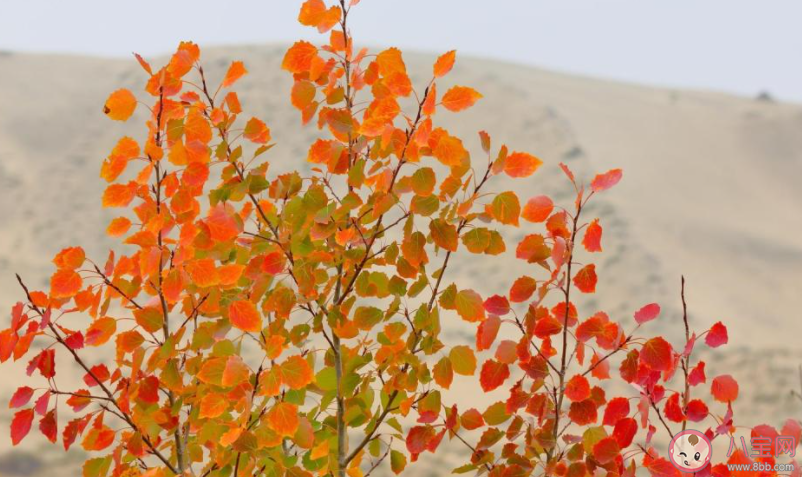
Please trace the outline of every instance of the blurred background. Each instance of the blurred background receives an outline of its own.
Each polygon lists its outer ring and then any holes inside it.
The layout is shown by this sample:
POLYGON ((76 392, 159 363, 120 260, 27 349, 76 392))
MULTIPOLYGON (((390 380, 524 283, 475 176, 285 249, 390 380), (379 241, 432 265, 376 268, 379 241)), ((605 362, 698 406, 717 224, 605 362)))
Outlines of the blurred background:
MULTIPOLYGON (((802 31, 798 27, 802 5, 799 1, 689 0, 532 1, 420 0, 362 0, 348 18, 357 46, 402 48, 414 84, 426 83, 435 55, 456 48, 458 64, 444 82, 474 86, 485 97, 466 113, 437 118, 479 152, 477 131, 486 129, 498 144, 536 154, 546 163, 530 181, 515 186, 523 198, 545 193, 567 202, 569 189, 556 165, 565 161, 583 180, 614 167, 624 168, 624 180, 592 208, 605 227, 598 293, 580 306, 583 315, 602 309, 625 321, 644 303, 659 302, 665 311, 646 333, 671 336, 677 348, 681 334, 679 283, 685 274, 692 327, 701 332, 720 319, 729 327, 729 345, 699 352, 708 363, 707 377, 730 373, 742 384, 735 424, 780 424, 802 413, 790 390, 799 388, 802 322, 802 133, 802 31)), ((108 93, 123 86, 141 93, 146 77, 130 54, 136 51, 158 66, 182 39, 199 43, 212 82, 220 80, 231 60, 243 60, 250 72, 237 86, 246 113, 266 119, 278 146, 271 151, 271 171, 305 168, 306 152, 318 131, 311 125, 302 129, 298 112, 288 103, 292 78, 278 67, 286 47, 298 38, 322 42, 316 31, 296 24, 300 0, 130 2, 33 0, 0 5, 0 303, 5 327, 11 305, 22 297, 12 274, 19 271, 34 288, 46 288, 52 269, 49 259, 63 247, 81 244, 94 259, 103 261, 112 243, 103 232, 114 212, 101 209, 100 165, 120 136, 142 137, 141 110, 128 124, 111 123, 101 112, 108 93)), ((78 475, 73 466, 84 459, 77 451, 66 454, 34 434, 12 452, 8 436, 9 410, 0 411, 0 476, 78 475)), ((525 265, 508 254, 504 260, 464 263, 450 273, 484 295, 502 292, 512 274, 524 274, 525 265)), ((0 410, 24 374, 24 362, 3 368, 0 410)), ((450 332, 456 337, 470 339, 456 324, 450 332)), ((419 467, 424 474, 439 475, 438 467, 419 467)), ((521 239, 525 228, 507 238, 521 239)), ((498 190, 514 186, 496 182, 498 190)))

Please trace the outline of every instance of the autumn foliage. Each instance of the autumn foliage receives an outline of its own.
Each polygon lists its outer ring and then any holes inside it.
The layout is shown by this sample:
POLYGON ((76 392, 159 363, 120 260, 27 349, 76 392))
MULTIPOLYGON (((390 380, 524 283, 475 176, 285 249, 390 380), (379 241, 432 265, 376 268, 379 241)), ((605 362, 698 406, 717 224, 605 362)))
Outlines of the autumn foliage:
MULTIPOLYGON (((580 317, 575 303, 597 289, 598 271, 592 261, 604 248, 601 220, 585 217, 586 204, 621 181, 622 171, 615 169, 595 176, 586 186, 561 164, 576 200, 559 206, 546 196, 523 197, 490 188, 495 176, 529 179, 542 164, 535 155, 492 145, 489 133, 479 132, 481 150, 469 152, 465 142, 437 125, 436 118, 468 109, 483 97, 474 89, 447 81, 456 58, 454 50, 437 58, 426 84, 412 85, 400 50, 392 48, 374 54, 354 47, 347 20, 355 1, 329 5, 320 0, 304 2, 298 19, 328 38, 320 47, 301 40, 288 49, 281 65, 295 80, 289 97, 305 126, 321 131, 307 152, 313 173, 270 175, 271 131, 262 120, 248 116, 234 89, 248 69, 236 60, 218 82, 205 75, 198 46, 183 42, 165 67, 153 68, 141 57, 144 90, 135 95, 124 88, 110 94, 103 111, 111 120, 144 120, 141 138, 122 137, 100 167, 107 183, 102 206, 121 210, 105 231, 126 245, 100 262, 89 259, 80 247, 66 248, 56 256, 49 291, 24 288, 25 300, 13 307, 10 326, 0 334, 0 360, 28 360, 27 374, 42 376, 13 394, 11 437, 16 445, 34 428, 66 449, 76 444, 93 454, 84 466, 84 476, 259 476, 366 475, 384 463, 397 473, 447 440, 466 447, 468 459, 457 471, 508 477, 532 475, 633 475, 639 466, 659 476, 679 474, 651 443, 655 432, 673 433, 689 425, 705 431, 710 439, 727 439, 734 431, 731 403, 738 397, 738 384, 728 375, 707 378, 704 362, 693 359, 695 346, 719 347, 729 340, 723 323, 694 334, 685 318, 685 340, 675 346, 662 337, 644 337, 638 333, 661 314, 659 305, 648 304, 619 321, 602 312, 580 317), (454 261, 506 254, 528 262, 532 273, 510 280, 508 294, 488 296, 452 284, 448 268, 454 261), (448 402, 444 393, 456 379, 474 380, 476 392, 503 389, 504 398, 484 410, 448 402), (446 343, 442 335, 443 322, 463 319, 475 330, 475 342, 446 343), (84 377, 81 387, 66 389, 56 370, 76 365, 84 377), (628 384, 629 394, 608 395, 601 386, 608 379, 628 384), (520 227, 527 231, 520 243, 507 243, 500 230, 520 227)), ((716 463, 711 473, 727 476, 726 468, 716 463)), ((790 420, 784 432, 800 433, 790 420)))

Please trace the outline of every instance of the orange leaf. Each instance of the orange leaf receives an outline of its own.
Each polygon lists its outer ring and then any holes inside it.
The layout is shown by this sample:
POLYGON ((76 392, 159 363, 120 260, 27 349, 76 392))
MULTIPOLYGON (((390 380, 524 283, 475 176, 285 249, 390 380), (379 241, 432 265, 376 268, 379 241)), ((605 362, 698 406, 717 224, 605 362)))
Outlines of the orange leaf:
POLYGON ((84 262, 86 257, 84 250, 80 247, 70 247, 64 249, 55 256, 53 263, 60 269, 68 269, 73 270, 81 266, 84 262))
POLYGON ((739 392, 739 387, 736 381, 729 375, 722 375, 713 379, 711 386, 711 393, 716 400, 720 402, 730 402, 737 399, 739 392))
POLYGON ((253 303, 247 300, 238 300, 233 302, 229 306, 229 318, 233 326, 247 332, 259 332, 261 329, 261 318, 258 311, 253 303))
POLYGON ((452 50, 438 57, 433 67, 433 73, 435 77, 441 77, 447 74, 452 68, 455 62, 456 50, 452 50))
POLYGON ((209 384, 221 385, 227 362, 227 358, 212 358, 204 362, 196 376, 200 381, 209 384))
POLYGON ((235 83, 239 79, 243 76, 248 73, 242 61, 234 61, 230 66, 226 74, 222 83, 222 87, 228 87, 235 83))
POLYGON ((126 233, 129 229, 131 225, 131 221, 124 217, 119 217, 112 220, 107 228, 107 233, 109 236, 116 237, 120 236, 126 233))
POLYGON ((113 184, 108 186, 104 192, 102 202, 103 207, 124 207, 128 205, 134 197, 136 189, 135 183, 131 183, 126 185, 120 184, 113 184))
POLYGON ((213 259, 205 258, 188 263, 186 267, 192 281, 199 287, 208 287, 216 285, 219 283, 219 274, 213 259))
POLYGON ((497 195, 492 202, 490 210, 494 218, 502 224, 508 224, 518 226, 519 222, 519 218, 521 211, 520 203, 517 195, 513 192, 508 191, 497 195))
POLYGON ((251 118, 246 125, 243 135, 247 139, 255 143, 261 144, 265 144, 271 140, 270 130, 264 122, 256 118, 251 118))
POLYGON ((492 359, 490 359, 483 364, 480 376, 480 382, 482 389, 486 392, 491 391, 501 386, 510 374, 508 364, 500 363, 492 359))
POLYGON ((111 94, 106 101, 104 108, 104 112, 110 119, 121 121, 126 121, 132 115, 136 108, 137 104, 136 99, 132 93, 126 89, 119 89, 111 94))
POLYGON ((479 294, 472 290, 462 290, 456 294, 455 303, 458 314, 466 321, 471 322, 481 321, 485 318, 485 314, 483 304, 483 300, 479 294))
POLYGON ((100 427, 93 427, 86 435, 82 443, 83 448, 88 451, 100 451, 110 446, 113 442, 116 434, 113 430, 105 426, 100 427))
POLYGON ((458 237, 456 227, 442 219, 435 219, 430 222, 430 233, 435 244, 444 249, 452 252, 456 252, 458 244, 458 237))
POLYGON ((199 417, 202 418, 214 418, 223 414, 228 408, 228 401, 223 395, 216 393, 208 393, 201 399, 199 417))
POLYGON ((309 42, 303 41, 299 41, 289 48, 284 57, 282 63, 282 68, 292 73, 300 73, 308 71, 311 67, 312 59, 317 56, 317 48, 309 42))
POLYGON ((116 331, 116 327, 117 323, 115 319, 110 317, 103 317, 94 321, 87 330, 85 338, 85 344, 91 346, 100 346, 106 343, 116 331))
POLYGON ((585 293, 594 293, 597 281, 597 276, 595 272, 595 264, 589 264, 580 270, 573 279, 575 286, 581 291, 585 293))
POLYGON ((601 252, 602 248, 600 243, 602 235, 602 229, 597 218, 589 224, 582 241, 583 245, 588 252, 601 252))
POLYGON ((531 198, 525 205, 522 212, 522 218, 530 222, 543 222, 549 217, 553 210, 554 206, 552 201, 548 196, 543 195, 531 198))
POLYGON ((293 356, 286 360, 281 366, 281 370, 282 382, 292 389, 297 390, 304 388, 313 381, 314 375, 311 367, 306 360, 299 356, 293 356))
POLYGON ((542 161, 536 157, 530 154, 521 152, 513 152, 506 157, 504 164, 504 169, 507 175, 514 178, 523 178, 528 177, 534 173, 542 164, 542 161))
POLYGON ((476 347, 478 351, 486 350, 490 348, 496 337, 502 320, 497 316, 491 315, 478 326, 476 338, 476 347))
POLYGON ((268 424, 273 431, 282 436, 288 437, 292 437, 295 433, 299 425, 298 409, 296 405, 284 402, 280 402, 270 410, 267 416, 268 424))
POLYGON ((225 367, 222 376, 221 385, 225 387, 234 387, 250 378, 251 370, 244 362, 240 356, 230 356, 226 361, 225 367))
POLYGON ((600 192, 608 189, 616 185, 622 177, 622 169, 613 169, 605 173, 597 175, 591 183, 591 187, 594 192, 600 192))
POLYGON ((78 273, 70 269, 60 269, 53 274, 51 278, 51 297, 56 298, 69 298, 75 296, 80 290, 82 286, 82 278, 78 273))
POLYGON ((302 6, 297 20, 302 24, 308 26, 316 27, 320 33, 324 33, 331 29, 340 21, 341 11, 338 6, 333 6, 327 9, 323 0, 307 0, 302 6))
POLYGON ((447 91, 442 97, 441 104, 447 109, 453 112, 464 110, 472 106, 478 99, 482 98, 482 95, 470 87, 458 86, 454 86, 447 91))
POLYGON ((522 276, 515 281, 512 286, 509 293, 511 302, 523 302, 530 298, 536 289, 536 283, 535 279, 527 276, 522 276))

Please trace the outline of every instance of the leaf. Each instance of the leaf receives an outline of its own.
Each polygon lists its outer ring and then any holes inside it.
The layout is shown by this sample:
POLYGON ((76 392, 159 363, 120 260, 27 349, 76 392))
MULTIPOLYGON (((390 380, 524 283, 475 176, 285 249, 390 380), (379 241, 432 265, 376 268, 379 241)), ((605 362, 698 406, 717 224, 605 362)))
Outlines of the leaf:
POLYGON ((292 73, 300 73, 309 71, 311 67, 313 58, 317 56, 317 48, 309 42, 303 41, 298 41, 291 47, 287 51, 282 61, 281 68, 292 73))
POLYGON ((402 453, 395 450, 390 450, 390 460, 391 468, 392 472, 397 475, 403 472, 407 464, 407 460, 406 456, 402 453))
POLYGON ((491 211, 494 218, 502 224, 506 224, 513 225, 517 227, 519 223, 519 218, 521 211, 519 200, 515 193, 508 191, 497 195, 494 199, 491 205, 491 211))
POLYGON ((119 121, 125 121, 130 118, 136 108, 137 104, 135 96, 127 89, 119 89, 111 94, 106 101, 104 108, 104 113, 111 119, 119 121))
POLYGON ((584 267, 577 273, 573 279, 573 282, 579 290, 585 293, 594 293, 595 291, 597 280, 597 276, 595 272, 595 264, 589 264, 584 267))
POLYGON ((246 125, 243 134, 244 137, 252 142, 260 144, 265 144, 271 140, 270 130, 265 123, 257 118, 251 118, 246 125))
POLYGON ((712 326, 705 337, 705 343, 712 348, 715 348, 725 344, 728 342, 728 334, 726 326, 721 322, 719 321, 712 326))
POLYGON ((430 442, 435 436, 436 432, 431 426, 416 426, 411 428, 406 439, 406 447, 409 452, 414 455, 419 454, 425 451, 430 442))
POLYGON ((228 408, 228 401, 224 395, 217 393, 208 393, 201 398, 199 416, 201 418, 216 418, 223 414, 228 408))
POLYGON ((582 401, 572 402, 569 409, 569 417, 577 426, 585 426, 597 422, 597 407, 592 399, 587 399, 582 401))
POLYGON ((476 342, 476 347, 478 351, 481 351, 489 349, 497 336, 501 321, 499 317, 494 315, 491 315, 479 325, 477 329, 476 342))
POLYGON ((106 230, 107 234, 112 237, 117 237, 121 236, 126 233, 129 229, 131 225, 131 221, 124 217, 119 217, 112 220, 106 230))
POLYGON ((605 173, 597 175, 591 183, 591 187, 594 192, 600 192, 608 189, 616 185, 622 177, 622 169, 613 169, 605 173))
POLYGON ((510 301, 516 303, 523 302, 529 299, 536 289, 536 283, 535 279, 527 276, 522 276, 515 280, 510 290, 510 301))
POLYGON ((661 310, 659 305, 657 303, 653 303, 644 306, 639 310, 635 313, 634 318, 638 324, 642 324, 653 320, 658 317, 661 310))
POLYGON ((323 0, 308 0, 303 3, 297 20, 302 24, 308 26, 316 27, 320 33, 325 33, 339 23, 341 15, 341 7, 333 6, 327 9, 323 0))
POLYGON ((618 455, 621 449, 616 439, 612 437, 607 437, 602 439, 593 446, 592 451, 595 460, 601 464, 605 464, 614 460, 618 455))
POLYGON ((148 332, 153 333, 162 329, 164 321, 163 315, 160 307, 154 305, 135 310, 133 312, 136 323, 148 332))
POLYGON ((111 456, 106 457, 89 459, 83 464, 82 471, 82 477, 106 477, 113 461, 111 456))
POLYGON ((471 322, 481 321, 485 318, 485 314, 481 296, 473 290, 461 290, 456 294, 455 301, 456 309, 459 315, 466 321, 471 322))
POLYGON ((669 343, 662 337, 656 337, 647 341, 643 346, 640 353, 640 357, 641 361, 654 370, 661 371, 668 369, 671 365, 673 356, 673 349, 669 343))
POLYGON ((458 238, 456 226, 438 218, 431 221, 429 225, 431 235, 435 244, 444 249, 452 252, 456 252, 458 244, 458 238))
POLYGON ((434 366, 432 372, 433 377, 437 385, 445 389, 449 389, 453 379, 454 372, 451 360, 447 357, 442 357, 434 366))
POLYGON ((314 380, 314 374, 313 370, 306 360, 300 356, 292 356, 285 361, 281 366, 282 382, 292 389, 297 390, 303 389, 314 380))
POLYGON ((455 62, 456 50, 451 50, 439 56, 433 66, 433 74, 436 79, 443 76, 450 72, 455 62))
POLYGON ((525 260, 529 263, 534 263, 546 261, 551 256, 551 249, 546 245, 545 238, 539 234, 532 234, 526 236, 519 244, 516 250, 516 258, 525 260))
POLYGON ((243 76, 248 73, 242 61, 235 61, 231 63, 231 64, 224 78, 222 83, 222 87, 228 87, 232 85, 243 76))
POLYGON ((722 375, 713 379, 711 386, 711 394, 718 402, 728 403, 737 399, 739 392, 739 387, 737 381, 729 375, 722 375))
POLYGON ((707 405, 702 401, 698 399, 693 400, 689 401, 686 407, 686 412, 688 420, 695 422, 699 422, 705 419, 709 412, 707 405))
POLYGON ((601 252, 602 248, 600 243, 602 235, 602 228, 599 224, 599 220, 595 218, 588 226, 582 241, 584 248, 589 252, 601 252))
POLYGON ((268 427, 281 436, 292 437, 295 433, 299 425, 298 409, 296 405, 285 402, 279 402, 271 409, 267 415, 268 427))
POLYGON ((73 270, 65 269, 56 271, 50 279, 50 296, 54 298, 70 298, 77 295, 83 285, 83 281, 78 273, 73 270))
POLYGON ((211 358, 204 362, 196 376, 200 381, 209 384, 222 385, 223 374, 227 365, 227 359, 223 358, 211 358))
POLYGON ((34 416, 34 409, 27 409, 17 412, 13 417, 11 425, 11 435, 12 445, 16 446, 24 439, 29 432, 31 428, 34 416))
POLYGON ((636 419, 631 418, 622 418, 616 422, 612 434, 621 448, 627 448, 631 444, 634 437, 637 432, 638 426, 636 419))
POLYGON ((510 310, 510 306, 509 302, 505 296, 498 295, 494 295, 485 300, 483 305, 485 310, 490 314, 502 316, 507 314, 510 310))
POLYGON ((73 270, 79 268, 84 262, 86 257, 84 250, 80 247, 70 247, 64 249, 56 255, 52 262, 60 269, 68 269, 73 270))
POLYGON ((473 351, 469 346, 460 345, 452 348, 449 354, 449 359, 450 359, 455 373, 465 376, 470 376, 474 375, 477 365, 476 357, 473 351))
POLYGON ((536 157, 530 154, 522 152, 513 152, 507 156, 504 162, 504 170, 507 175, 514 178, 523 178, 531 176, 542 164, 542 161, 536 157))
POLYGON ((521 217, 530 222, 537 223, 545 221, 552 213, 554 206, 552 201, 548 196, 542 195, 531 198, 525 205, 521 217))
POLYGON ((234 327, 247 332, 257 332, 261 331, 261 317, 253 302, 246 300, 238 300, 231 303, 228 310, 229 314, 229 319, 234 327))
POLYGON ((30 400, 33 395, 34 391, 33 389, 27 386, 22 386, 17 389, 10 400, 9 405, 9 409, 18 408, 27 404, 30 400))
POLYGON ((100 451, 110 446, 113 442, 116 434, 113 430, 105 426, 100 427, 93 427, 85 437, 82 442, 82 447, 88 451, 100 451))
POLYGON ((480 382, 482 389, 486 392, 499 388, 510 375, 508 364, 500 363, 492 359, 490 359, 483 364, 480 376, 480 382))
POLYGON ((432 194, 436 181, 436 176, 433 169, 429 167, 423 167, 416 170, 412 177, 412 188, 416 195, 426 197, 432 194))
POLYGON ((103 207, 125 207, 132 201, 135 195, 135 187, 129 184, 128 185, 120 184, 110 184, 105 190, 102 199, 102 203, 103 207))
POLYGON ((116 331, 117 323, 115 319, 110 317, 103 317, 94 321, 87 330, 84 341, 86 345, 93 346, 100 346, 106 343, 116 331))
MULTIPOLYGON (((464 147, 462 142, 459 138, 443 133, 440 137, 432 151, 432 155, 442 163, 447 166, 460 166, 465 158, 468 157, 468 152, 464 147)), ((438 128, 432 134, 442 130, 438 128)))
POLYGON ((251 372, 250 369, 240 356, 229 356, 226 360, 220 383, 224 387, 234 387, 250 379, 251 372))
POLYGON ((616 397, 607 402, 602 422, 605 425, 614 426, 620 420, 628 416, 630 411, 630 407, 629 400, 624 397, 616 397))
POLYGON ((590 397, 590 387, 586 378, 580 375, 575 375, 566 383, 564 393, 571 401, 582 401, 590 397))
POLYGON ((483 96, 482 95, 470 87, 458 86, 454 86, 447 91, 443 96, 440 103, 449 111, 456 112, 464 110, 470 107, 483 96))

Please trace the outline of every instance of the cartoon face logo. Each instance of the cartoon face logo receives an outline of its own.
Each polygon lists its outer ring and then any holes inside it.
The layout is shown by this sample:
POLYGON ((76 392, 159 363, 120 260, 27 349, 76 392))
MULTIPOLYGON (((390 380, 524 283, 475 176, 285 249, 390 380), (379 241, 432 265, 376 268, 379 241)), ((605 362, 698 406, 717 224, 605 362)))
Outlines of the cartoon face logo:
POLYGON ((699 471, 708 465, 712 456, 712 447, 710 442, 704 434, 695 430, 688 429, 675 435, 669 445, 669 459, 676 468, 682 472, 690 473, 694 473, 699 471))

